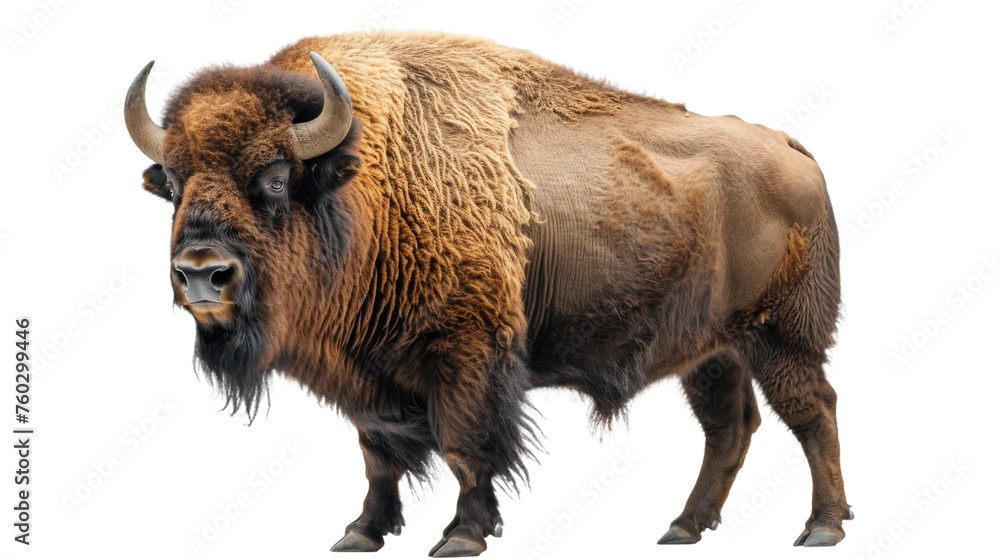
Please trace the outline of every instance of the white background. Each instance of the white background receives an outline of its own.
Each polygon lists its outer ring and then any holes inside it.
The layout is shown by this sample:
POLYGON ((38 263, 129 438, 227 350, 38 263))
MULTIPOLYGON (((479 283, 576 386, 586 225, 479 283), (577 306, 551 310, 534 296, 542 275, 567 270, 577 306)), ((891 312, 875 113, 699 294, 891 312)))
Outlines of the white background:
MULTIPOLYGON (((992 547, 997 489, 996 436, 998 276, 982 263, 1000 256, 997 214, 998 6, 993 2, 889 0, 818 3, 785 0, 641 3, 621 0, 468 2, 424 0, 282 1, 99 2, 18 0, 3 2, 3 175, 0 208, 0 339, 7 338, 0 389, 4 430, 13 429, 14 317, 31 317, 34 359, 31 547, 13 543, 13 436, 4 436, 0 501, 3 549, 12 558, 322 558, 359 512, 366 487, 356 436, 345 420, 283 377, 273 382, 270 412, 251 425, 218 411, 222 403, 192 371, 193 319, 172 307, 167 264, 171 206, 140 190, 140 173, 149 164, 123 130, 121 100, 134 75, 152 58, 163 78, 149 87, 149 107, 158 115, 166 95, 192 72, 211 63, 257 64, 295 39, 362 28, 437 29, 493 38, 637 91, 688 104, 689 110, 786 128, 814 153, 825 172, 841 229, 844 315, 828 372, 838 393, 845 488, 858 519, 845 523, 848 538, 833 550, 805 551, 791 547, 810 511, 810 479, 796 440, 761 403, 765 419, 730 495, 721 528, 693 547, 658 547, 655 542, 681 510, 700 466, 703 439, 674 379, 652 387, 632 403, 630 424, 597 438, 587 428, 587 402, 568 391, 534 392, 531 399, 544 415, 547 453, 531 467, 532 487, 519 497, 501 499, 506 535, 488 541, 490 558, 666 557, 719 558, 748 553, 776 558, 928 558, 992 547), (243 491, 251 501, 197 556, 190 542, 243 491), (302 450, 282 464, 282 448, 293 441, 302 450), (262 486, 255 472, 268 468, 281 473, 262 486), (144 440, 122 437, 135 428, 144 440)), ((457 485, 444 468, 433 487, 405 495, 407 524, 401 537, 388 537, 380 558, 423 557, 453 515, 457 485)))

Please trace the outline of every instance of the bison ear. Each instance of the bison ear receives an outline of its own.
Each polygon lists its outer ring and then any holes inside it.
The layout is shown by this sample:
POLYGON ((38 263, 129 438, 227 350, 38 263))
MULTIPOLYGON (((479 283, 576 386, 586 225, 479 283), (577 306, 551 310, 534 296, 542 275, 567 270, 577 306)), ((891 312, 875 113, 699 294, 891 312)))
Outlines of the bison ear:
POLYGON ((172 193, 168 186, 168 178, 160 164, 155 164, 147 168, 143 173, 143 189, 169 201, 172 200, 172 193))

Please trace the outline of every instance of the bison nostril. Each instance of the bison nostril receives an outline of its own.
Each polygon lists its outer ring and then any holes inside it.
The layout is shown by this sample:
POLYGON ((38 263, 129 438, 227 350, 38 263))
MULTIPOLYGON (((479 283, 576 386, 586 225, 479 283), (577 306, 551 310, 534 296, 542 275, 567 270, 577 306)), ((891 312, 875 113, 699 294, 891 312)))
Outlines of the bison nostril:
POLYGON ((183 291, 183 298, 190 304, 217 304, 228 303, 223 301, 223 292, 239 282, 240 266, 237 260, 226 250, 216 246, 192 245, 182 250, 173 262, 175 285, 179 291, 183 291))
POLYGON ((188 284, 187 279, 183 271, 175 267, 174 270, 174 274, 178 282, 182 288, 186 289, 188 284))
POLYGON ((232 262, 201 262, 196 264, 182 261, 174 265, 175 277, 186 298, 189 303, 223 303, 222 296, 223 290, 234 281, 237 271, 237 265, 232 262))
POLYGON ((232 280, 235 274, 235 268, 229 265, 228 267, 215 271, 211 276, 210 282, 216 289, 221 290, 225 288, 232 280))

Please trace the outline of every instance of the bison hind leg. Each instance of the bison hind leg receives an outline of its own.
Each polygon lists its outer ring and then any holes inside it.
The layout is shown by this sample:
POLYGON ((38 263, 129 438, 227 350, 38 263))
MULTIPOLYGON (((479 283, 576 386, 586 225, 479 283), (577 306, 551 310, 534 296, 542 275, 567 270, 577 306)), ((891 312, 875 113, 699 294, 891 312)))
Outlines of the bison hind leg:
POLYGON ((791 430, 803 448, 811 471, 813 487, 812 510, 802 533, 793 543, 797 546, 832 546, 845 537, 841 522, 853 517, 846 499, 840 463, 840 448, 836 417, 836 393, 825 377, 820 356, 806 357, 798 350, 773 349, 762 353, 767 358, 756 358, 752 367, 753 374, 772 409, 791 430))
POLYGON ((826 350, 833 342, 840 298, 838 251, 835 227, 831 221, 817 225, 808 237, 808 263, 801 278, 772 308, 773 320, 749 336, 741 345, 751 373, 772 409, 791 430, 803 448, 810 468, 813 486, 812 511, 803 532, 793 543, 797 546, 832 546, 845 537, 841 522, 853 518, 846 499, 840 461, 840 449, 836 411, 837 395, 825 376, 826 350))
POLYGON ((751 437, 761 422, 750 377, 737 355, 726 352, 711 357, 682 378, 682 385, 692 410, 702 426, 706 439, 703 463, 696 483, 681 515, 671 523, 670 530, 659 539, 658 544, 690 544, 700 541, 702 532, 707 528, 714 530, 721 521, 721 509, 748 451, 751 437))

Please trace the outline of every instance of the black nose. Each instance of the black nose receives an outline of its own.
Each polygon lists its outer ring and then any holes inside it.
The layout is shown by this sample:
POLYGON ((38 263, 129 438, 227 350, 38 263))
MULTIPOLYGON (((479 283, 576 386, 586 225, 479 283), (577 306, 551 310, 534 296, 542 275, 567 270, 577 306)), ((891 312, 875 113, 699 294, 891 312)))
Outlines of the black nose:
POLYGON ((173 263, 178 282, 183 290, 188 303, 223 303, 222 296, 223 290, 235 280, 238 264, 233 260, 226 258, 216 250, 211 248, 197 247, 185 250, 173 263))

